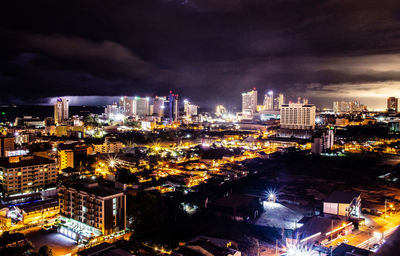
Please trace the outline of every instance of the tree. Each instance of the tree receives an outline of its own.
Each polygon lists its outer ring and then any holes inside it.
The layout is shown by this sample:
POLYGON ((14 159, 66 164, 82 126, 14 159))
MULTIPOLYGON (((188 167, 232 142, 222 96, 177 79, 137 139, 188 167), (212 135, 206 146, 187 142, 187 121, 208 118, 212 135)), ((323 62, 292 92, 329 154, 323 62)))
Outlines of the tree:
POLYGON ((51 248, 49 246, 45 245, 41 247, 40 247, 38 251, 38 254, 41 256, 53 256, 53 252, 51 248))

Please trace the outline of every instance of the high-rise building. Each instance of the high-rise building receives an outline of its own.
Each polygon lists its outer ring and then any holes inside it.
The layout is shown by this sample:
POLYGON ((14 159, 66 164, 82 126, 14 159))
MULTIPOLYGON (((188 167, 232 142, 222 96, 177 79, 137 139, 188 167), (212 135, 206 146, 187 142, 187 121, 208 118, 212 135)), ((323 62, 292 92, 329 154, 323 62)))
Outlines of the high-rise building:
POLYGON ((99 184, 89 180, 82 180, 75 183, 67 185, 64 184, 59 187, 59 200, 61 225, 57 231, 75 240, 84 239, 88 240, 91 238, 102 235, 109 235, 126 229, 126 197, 123 192, 116 189, 98 185, 99 184))
POLYGON ((125 115, 126 116, 133 116, 134 108, 134 100, 129 98, 126 96, 122 97, 121 96, 119 107, 120 105, 120 109, 121 113, 125 115))
POLYGON ((64 148, 61 146, 59 146, 58 151, 58 157, 57 161, 58 169, 61 170, 62 170, 69 167, 72 168, 74 168, 74 152, 73 150, 68 148, 64 148))
POLYGON ((252 115, 256 112, 257 108, 257 90, 254 88, 252 91, 244 93, 242 93, 242 111, 243 115, 252 115))
POLYGON ((190 117, 198 114, 198 106, 190 103, 188 100, 184 100, 184 110, 186 118, 190 118, 190 117))
POLYGON ((274 100, 273 91, 269 91, 267 92, 269 93, 265 94, 264 99, 264 110, 273 110, 274 108, 274 100))
POLYGON ((56 125, 60 124, 69 118, 69 100, 63 97, 59 97, 61 98, 58 98, 54 106, 54 121, 56 125))
POLYGON ((333 149, 334 143, 334 131, 331 129, 329 129, 322 134, 322 135, 315 138, 311 146, 311 152, 314 154, 320 154, 328 151, 333 149))
POLYGON ((56 162, 50 159, 30 155, 28 156, 22 156, 4 157, 0 158, 0 182, 6 194, 11 195, 21 193, 25 193, 38 191, 42 189, 46 186, 52 184, 56 185, 57 173, 56 162))
POLYGON ((222 105, 217 105, 216 108, 216 113, 215 111, 216 116, 220 117, 221 116, 226 113, 227 113, 227 112, 226 108, 222 105))
POLYGON ((142 98, 144 97, 135 97, 135 101, 134 105, 136 109, 135 108, 134 114, 135 114, 142 117, 146 116, 150 114, 150 98, 148 97, 142 98))
POLYGON ((280 93, 278 97, 277 96, 278 100, 278 109, 276 110, 280 110, 282 105, 286 103, 285 102, 284 94, 280 93))
POLYGON ((280 112, 280 116, 281 118, 280 122, 281 128, 293 129, 306 130, 311 130, 315 129, 315 125, 316 107, 311 104, 303 104, 294 103, 290 104, 286 104, 282 105, 280 112))
POLYGON ((173 94, 171 90, 170 93, 168 97, 168 108, 167 108, 169 120, 171 122, 176 121, 174 122, 178 121, 179 115, 178 94, 173 94))
POLYGON ((387 100, 387 111, 393 113, 397 113, 398 111, 398 98, 393 97, 389 97, 387 100))
POLYGON ((164 116, 164 112, 165 108, 166 97, 161 97, 157 96, 154 98, 153 107, 153 113, 151 114, 155 114, 159 117, 163 117, 164 116))
POLYGON ((353 101, 334 101, 333 104, 333 110, 334 112, 339 114, 350 113, 366 111, 367 107, 361 104, 360 101, 355 100, 353 101))
POLYGON ((120 110, 116 102, 115 102, 111 105, 107 105, 105 109, 105 114, 107 118, 111 118, 117 115, 118 114, 120 114, 120 110))
POLYGON ((12 136, 8 136, 0 135, 0 157, 2 157, 6 156, 8 151, 13 151, 15 148, 15 138, 12 136))

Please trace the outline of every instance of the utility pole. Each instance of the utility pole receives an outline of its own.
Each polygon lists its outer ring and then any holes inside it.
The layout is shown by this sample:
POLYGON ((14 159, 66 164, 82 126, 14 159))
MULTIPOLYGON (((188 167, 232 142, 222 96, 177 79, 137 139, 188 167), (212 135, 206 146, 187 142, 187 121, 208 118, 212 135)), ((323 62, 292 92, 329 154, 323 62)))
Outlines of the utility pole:
POLYGON ((384 219, 386 219, 386 215, 387 205, 386 207, 387 203, 387 199, 385 197, 384 211, 384 219))
POLYGON ((278 256, 278 240, 276 240, 275 251, 275 256, 278 256))

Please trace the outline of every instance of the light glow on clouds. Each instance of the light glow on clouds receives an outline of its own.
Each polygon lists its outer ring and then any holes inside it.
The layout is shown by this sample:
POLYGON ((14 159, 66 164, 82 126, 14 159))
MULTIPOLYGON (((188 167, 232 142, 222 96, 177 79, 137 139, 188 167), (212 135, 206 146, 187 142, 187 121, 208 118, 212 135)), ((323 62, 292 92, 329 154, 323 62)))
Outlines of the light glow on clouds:
MULTIPOLYGON (((69 100, 69 104, 72 106, 93 105, 91 106, 102 105, 106 105, 111 104, 114 102, 119 102, 120 96, 63 96, 61 97, 65 97, 69 100)), ((47 104, 54 105, 58 97, 50 97, 52 98, 47 98, 47 104)))

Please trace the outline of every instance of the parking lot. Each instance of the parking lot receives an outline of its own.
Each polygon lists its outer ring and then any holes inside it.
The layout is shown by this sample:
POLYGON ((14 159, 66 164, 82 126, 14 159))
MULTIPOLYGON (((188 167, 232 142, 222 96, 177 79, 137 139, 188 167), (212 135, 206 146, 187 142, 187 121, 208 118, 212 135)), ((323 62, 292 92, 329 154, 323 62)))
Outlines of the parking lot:
POLYGON ((33 244, 37 251, 41 246, 47 245, 53 249, 54 255, 65 255, 70 253, 73 249, 77 247, 77 245, 75 241, 66 237, 61 234, 54 231, 41 229, 42 228, 36 228, 26 231, 22 232, 26 237, 26 239, 30 240, 33 244))

